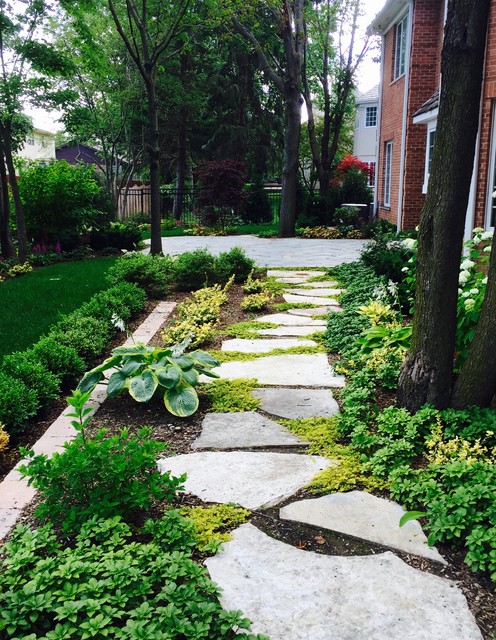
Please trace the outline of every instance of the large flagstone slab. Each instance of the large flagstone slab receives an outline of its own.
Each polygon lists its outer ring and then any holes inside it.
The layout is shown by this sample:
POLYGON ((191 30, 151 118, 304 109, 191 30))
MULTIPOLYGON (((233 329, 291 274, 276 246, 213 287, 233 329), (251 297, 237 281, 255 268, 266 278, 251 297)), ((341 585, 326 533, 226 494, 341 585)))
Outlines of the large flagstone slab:
POLYGON ((222 343, 221 350, 227 352, 256 353, 266 353, 276 349, 286 349, 296 347, 311 347, 318 346, 316 342, 311 340, 304 340, 292 338, 280 339, 235 339, 227 340, 222 343))
POLYGON ((270 314, 257 318, 257 322, 263 322, 275 324, 281 326, 299 326, 297 325, 313 326, 317 327, 326 325, 326 320, 316 320, 300 317, 285 313, 276 313, 274 314, 270 314))
POLYGON ((310 289, 302 288, 288 288, 284 290, 285 293, 292 294, 299 296, 307 296, 309 295, 315 297, 327 297, 336 296, 340 294, 344 291, 343 289, 331 288, 310 289))
POLYGON ((238 449, 262 447, 293 447, 309 443, 304 442, 294 435, 285 427, 254 412, 237 412, 233 413, 208 413, 202 423, 202 433, 191 445, 193 449, 238 449))
POLYGON ((301 308, 296 308, 288 309, 287 313, 294 315, 307 317, 318 316, 327 316, 330 311, 336 311, 337 306, 327 306, 323 307, 301 308))
POLYGON ((280 518, 300 522, 335 531, 373 542, 409 553, 418 555, 447 564, 437 550, 428 546, 426 537, 418 521, 410 521, 400 528, 399 521, 405 512, 401 506, 394 502, 377 497, 365 492, 353 491, 346 493, 339 493, 323 496, 316 499, 304 500, 290 504, 280 510, 280 518))
POLYGON ((199 452, 158 460, 158 467, 161 473, 169 471, 174 477, 186 473, 185 490, 207 502, 228 503, 236 503, 248 509, 255 509, 276 505, 291 496, 309 483, 318 472, 331 466, 337 466, 338 462, 329 460, 322 457, 288 453, 246 452, 235 451, 231 452, 199 452))
POLYGON ((297 303, 303 303, 314 304, 318 306, 326 305, 329 306, 339 307, 338 301, 334 298, 322 297, 313 295, 313 290, 311 291, 307 290, 305 294, 299 295, 288 293, 283 293, 283 297, 285 301, 292 304, 297 303))
POLYGON ((325 275, 325 271, 301 270, 273 270, 269 269, 267 272, 267 277, 296 278, 305 278, 320 277, 325 275))
POLYGON ((302 284, 306 284, 308 281, 308 277, 278 277, 275 281, 285 284, 291 284, 295 285, 302 284))
POLYGON ((276 328, 258 330, 257 334, 264 336, 284 337, 299 336, 309 336, 315 333, 325 331, 325 326, 281 326, 276 328))
POLYGON ((250 524, 244 524, 234 532, 233 537, 216 556, 207 559, 205 563, 212 578, 221 588, 221 602, 226 609, 240 609, 252 622, 252 633, 265 634, 273 640, 482 640, 482 636, 460 590, 454 582, 412 568, 390 552, 376 555, 356 557, 327 556, 295 548, 271 538, 250 524))
POLYGON ((331 417, 339 413, 339 407, 329 390, 325 389, 274 388, 260 388, 252 391, 252 395, 256 398, 261 400, 260 409, 277 417, 291 419, 318 417, 331 417))
POLYGON ((305 289, 307 287, 318 289, 323 288, 337 288, 338 284, 336 281, 328 280, 324 280, 326 281, 319 281, 300 283, 305 285, 305 289))
MULTIPOLYGON (((326 354, 292 354, 261 357, 251 361, 236 361, 223 363, 212 370, 222 378, 232 379, 241 378, 255 378, 262 385, 283 386, 287 387, 300 386, 333 388, 334 387, 341 387, 345 385, 344 377, 336 375, 330 366, 326 354)), ((201 376, 200 381, 205 382, 212 381, 206 376, 201 376)))

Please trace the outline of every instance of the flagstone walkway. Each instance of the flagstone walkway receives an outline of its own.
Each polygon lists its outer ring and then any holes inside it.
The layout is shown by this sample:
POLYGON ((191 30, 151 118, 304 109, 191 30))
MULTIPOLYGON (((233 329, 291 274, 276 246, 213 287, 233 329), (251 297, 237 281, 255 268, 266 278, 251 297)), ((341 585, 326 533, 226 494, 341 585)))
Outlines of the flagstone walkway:
MULTIPOLYGON (((206 561, 209 573, 222 590, 221 601, 226 608, 242 610, 252 621, 252 632, 268 635, 271 640, 409 640, 480 640, 482 636, 459 588, 451 581, 411 567, 394 554, 396 550, 424 557, 431 561, 447 564, 435 548, 430 548, 418 522, 412 521, 400 529, 399 522, 404 509, 393 502, 355 491, 307 500, 294 500, 279 510, 279 518, 342 533, 386 548, 383 553, 352 557, 328 556, 300 549, 273 539, 252 524, 241 525, 219 553, 206 561)), ((307 336, 325 330, 325 323, 313 317, 312 309, 290 309, 287 313, 264 316, 257 320, 274 323, 278 328, 259 331, 259 340, 226 340, 221 349, 262 355, 254 360, 224 363, 216 370, 224 379, 256 378, 261 386, 252 393, 261 401, 259 412, 207 414, 201 434, 192 447, 196 452, 159 460, 159 468, 177 475, 187 473, 185 490, 208 502, 238 504, 246 508, 259 510, 280 505, 308 484, 319 470, 336 468, 340 462, 306 454, 306 445, 276 421, 281 418, 330 417, 339 411, 331 389, 344 386, 346 380, 334 372, 324 354, 265 355, 275 348, 286 349, 309 342, 295 342, 294 336, 307 336)), ((288 285, 287 301, 315 303, 316 317, 330 310, 339 312, 336 283, 309 281, 317 272, 293 271, 271 271, 267 273, 288 285)))

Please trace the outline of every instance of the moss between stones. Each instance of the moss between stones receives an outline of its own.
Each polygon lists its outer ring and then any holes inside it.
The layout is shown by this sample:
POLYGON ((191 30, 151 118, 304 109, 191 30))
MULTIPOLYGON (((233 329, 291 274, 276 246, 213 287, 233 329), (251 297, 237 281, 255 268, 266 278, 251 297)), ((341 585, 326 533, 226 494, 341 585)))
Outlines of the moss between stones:
POLYGON ((210 407, 206 412, 222 412, 227 413, 231 412, 254 411, 259 407, 261 401, 252 396, 251 391, 259 386, 256 379, 248 379, 241 378, 233 380, 223 379, 219 379, 201 386, 201 393, 206 396, 210 403, 210 407))
POLYGON ((209 353, 221 363, 226 362, 238 361, 242 362, 255 360, 260 358, 281 355, 306 354, 325 353, 326 351, 323 345, 319 345, 315 346, 301 346, 290 347, 285 349, 281 348, 274 349, 268 352, 260 353, 249 353, 233 351, 209 350, 209 353))
POLYGON ((309 303, 289 303, 286 302, 282 303, 277 303, 272 305, 275 310, 279 312, 284 312, 290 309, 309 309, 316 307, 317 305, 309 303))
POLYGON ((317 494, 324 494, 349 491, 355 489, 360 489, 366 491, 372 491, 385 488, 386 485, 382 479, 363 473, 358 453, 350 447, 339 443, 338 422, 338 418, 310 418, 306 419, 286 420, 278 420, 283 424, 293 433, 310 442, 309 453, 340 461, 338 466, 322 471, 316 475, 309 486, 310 490, 317 494))
POLYGON ((256 332, 261 329, 275 328, 279 325, 273 323, 254 321, 246 321, 244 322, 234 323, 223 330, 221 335, 228 335, 236 338, 249 339, 258 338, 259 336, 256 332))

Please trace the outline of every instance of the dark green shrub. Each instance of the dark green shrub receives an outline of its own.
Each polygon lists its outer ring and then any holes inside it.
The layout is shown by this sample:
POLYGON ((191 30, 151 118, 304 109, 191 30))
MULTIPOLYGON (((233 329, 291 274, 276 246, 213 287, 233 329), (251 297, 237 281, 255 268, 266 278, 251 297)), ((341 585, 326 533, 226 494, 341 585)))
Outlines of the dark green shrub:
POLYGON ((217 278, 217 262, 215 257, 206 249, 197 249, 197 250, 179 255, 174 262, 173 268, 176 288, 181 291, 190 291, 198 289, 215 282, 217 278))
POLYGON ((104 429, 93 438, 84 437, 81 433, 75 440, 65 443, 63 452, 50 457, 32 453, 29 463, 21 468, 21 472, 40 493, 41 501, 35 513, 43 522, 47 521, 60 527, 67 532, 77 531, 90 517, 107 518, 119 515, 125 519, 135 517, 140 510, 148 510, 155 500, 172 501, 184 478, 174 478, 167 474, 159 474, 156 463, 157 457, 166 447, 165 443, 151 439, 152 428, 143 428, 135 435, 131 435, 128 429, 108 438, 104 429))
POLYGON ((131 213, 126 217, 125 222, 126 224, 135 225, 150 224, 151 221, 149 212, 137 211, 132 213, 131 213))
POLYGON ((111 266, 107 273, 106 277, 109 284, 114 285, 124 281, 133 283, 144 289, 147 294, 152 297, 162 297, 167 294, 173 275, 173 264, 171 256, 151 256, 133 252, 124 255, 111 266))
POLYGON ((40 362, 36 358, 32 353, 26 352, 16 352, 5 356, 2 365, 2 371, 8 375, 23 382, 28 389, 35 391, 37 400, 40 407, 46 407, 54 399, 58 397, 60 388, 60 378, 50 371, 40 362))
POLYGON ((269 196, 262 182, 256 182, 248 187, 246 191, 246 200, 244 208, 241 213, 242 222, 258 224, 256 223, 272 222, 273 216, 269 196))
POLYGON ((136 249, 141 241, 141 232, 135 226, 118 223, 113 223, 109 228, 91 230, 90 238, 90 247, 95 250, 100 250, 111 247, 118 249, 123 249, 128 251, 132 251, 136 249))
POLYGON ((113 328, 109 323, 104 320, 99 320, 93 317, 80 315, 77 311, 62 318, 48 336, 56 340, 61 344, 73 348, 76 352, 87 364, 91 363, 94 359, 102 354, 109 341, 113 328))
POLYGON ((261 635, 243 634, 238 630, 249 628, 249 622, 238 612, 223 611, 219 599, 217 586, 211 581, 205 569, 191 558, 194 543, 193 524, 172 509, 160 520, 147 522, 139 538, 133 537, 131 528, 117 518, 105 520, 91 520, 84 525, 71 546, 62 546, 51 526, 31 530, 22 524, 17 527, 5 547, 5 554, 0 561, 0 637, 31 640, 64 639, 79 640, 108 638, 114 640, 146 639, 161 640, 198 640, 202 639, 221 640, 268 640, 261 635))
POLYGON ((86 367, 84 361, 78 356, 77 351, 73 348, 60 343, 56 338, 47 336, 41 338, 26 354, 33 354, 33 358, 37 360, 61 380, 62 389, 68 389, 77 381, 84 372, 86 367))
POLYGON ((39 407, 36 393, 33 389, 29 389, 21 380, 12 377, 0 371, 0 422, 4 425, 5 429, 11 436, 21 432, 25 427, 28 419, 35 415, 39 407))
POLYGON ((402 269, 414 254, 412 250, 403 244, 403 242, 395 239, 388 235, 377 235, 374 242, 367 243, 361 255, 361 259, 365 265, 373 269, 376 275, 385 277, 388 281, 391 280, 397 283, 401 282, 403 275, 402 269))
POLYGON ((145 308, 147 299, 146 294, 138 285, 124 281, 106 290, 96 294, 86 303, 78 309, 78 314, 86 316, 91 316, 98 319, 103 319, 109 322, 116 318, 122 319, 125 323, 135 314, 141 311, 145 308))
POLYGON ((28 262, 33 266, 47 266, 64 260, 64 256, 62 254, 54 252, 49 252, 45 253, 34 253, 28 257, 28 262))
POLYGON ((217 257, 216 266, 217 278, 222 283, 226 283, 233 274, 235 282, 245 282, 251 272, 255 268, 255 263, 251 258, 247 257, 245 251, 239 247, 235 247, 228 252, 223 252, 217 257))

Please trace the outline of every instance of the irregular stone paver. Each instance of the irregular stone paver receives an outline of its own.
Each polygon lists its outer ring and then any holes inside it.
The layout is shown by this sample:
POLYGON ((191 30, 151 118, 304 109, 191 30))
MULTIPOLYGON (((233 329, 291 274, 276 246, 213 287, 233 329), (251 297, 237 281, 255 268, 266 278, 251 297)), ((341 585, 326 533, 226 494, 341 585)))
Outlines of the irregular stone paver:
POLYGON ((292 294, 299 296, 326 297, 336 296, 342 293, 344 289, 330 288, 313 289, 295 288, 289 288, 284 290, 285 293, 292 294))
POLYGON ((304 276, 305 277, 280 277, 276 278, 276 281, 285 284, 291 284, 295 285, 302 284, 306 284, 308 281, 308 277, 304 276))
POLYGON ((227 340, 222 343, 221 350, 228 352, 257 353, 266 353, 276 349, 286 349, 296 347, 312 347, 317 346, 316 342, 311 340, 289 339, 235 339, 227 340))
MULTIPOLYGON (((334 298, 330 298, 322 297, 311 295, 300 295, 285 293, 283 293, 283 297, 285 301, 292 304, 297 303, 305 303, 314 304, 319 306, 326 305, 337 307, 340 309, 338 301, 334 298)), ((313 294, 313 292, 308 292, 313 294)))
POLYGON ((303 278, 307 279, 313 277, 320 277, 325 275, 325 271, 301 270, 278 270, 270 269, 266 272, 268 277, 284 278, 303 278))
POLYGON ((293 503, 280 509, 280 517, 283 519, 301 522, 335 531, 410 553, 422 556, 447 564, 435 548, 429 548, 426 537, 418 521, 411 521, 400 527, 399 522, 405 511, 397 503, 374 496, 364 492, 353 491, 346 493, 338 493, 293 503))
POLYGON ((313 326, 317 327, 326 325, 326 321, 322 320, 313 320, 311 319, 298 317, 290 314, 282 313, 277 313, 273 314, 270 314, 256 318, 258 322, 264 322, 271 323, 282 326, 296 326, 298 325, 313 326))
POLYGON ((234 413, 213 413, 207 414, 202 423, 202 433, 191 445, 193 449, 211 448, 216 449, 238 449, 262 447, 272 447, 297 446, 303 444, 307 444, 291 433, 285 427, 254 412, 238 412, 234 413))
POLYGON ((264 411, 278 417, 290 419, 317 417, 331 417, 339 412, 339 407, 329 390, 317 389, 279 388, 261 388, 252 391, 252 395, 256 398, 261 400, 260 408, 264 411))
POLYGON ((288 309, 287 313, 294 315, 310 317, 315 316, 323 316, 327 315, 331 311, 336 311, 336 306, 333 307, 327 306, 325 307, 301 308, 288 309))
MULTIPOLYGON (((251 361, 240 362, 236 361, 223 363, 212 370, 223 378, 231 379, 242 378, 256 378, 261 385, 267 385, 323 387, 341 387, 345 385, 344 377, 335 374, 329 364, 325 354, 302 354, 292 355, 282 355, 261 357, 251 361)), ((212 380, 206 376, 201 376, 200 380, 205 383, 212 380)))
POLYGON ((240 609, 252 622, 252 633, 267 634, 271 640, 401 640, 482 640, 482 636, 461 592, 454 582, 411 568, 390 552, 364 557, 344 557, 328 556, 294 548, 268 537, 251 524, 246 524, 235 530, 232 540, 224 544, 221 552, 205 561, 211 577, 221 588, 221 602, 226 609, 240 609))
POLYGON ((256 509, 276 505, 289 497, 308 484, 315 474, 322 470, 339 463, 321 457, 286 453, 236 452, 199 452, 158 460, 158 466, 161 473, 169 471, 174 477, 186 473, 185 490, 208 502, 235 503, 249 509, 256 509))
POLYGON ((294 336, 308 336, 318 332, 324 332, 326 327, 320 326, 281 326, 275 328, 259 330, 257 332, 259 335, 287 337, 294 336))
POLYGON ((324 288, 337 288, 338 284, 336 281, 327 280, 325 281, 319 281, 311 282, 307 281, 299 284, 304 284, 305 288, 308 287, 317 289, 324 288))

